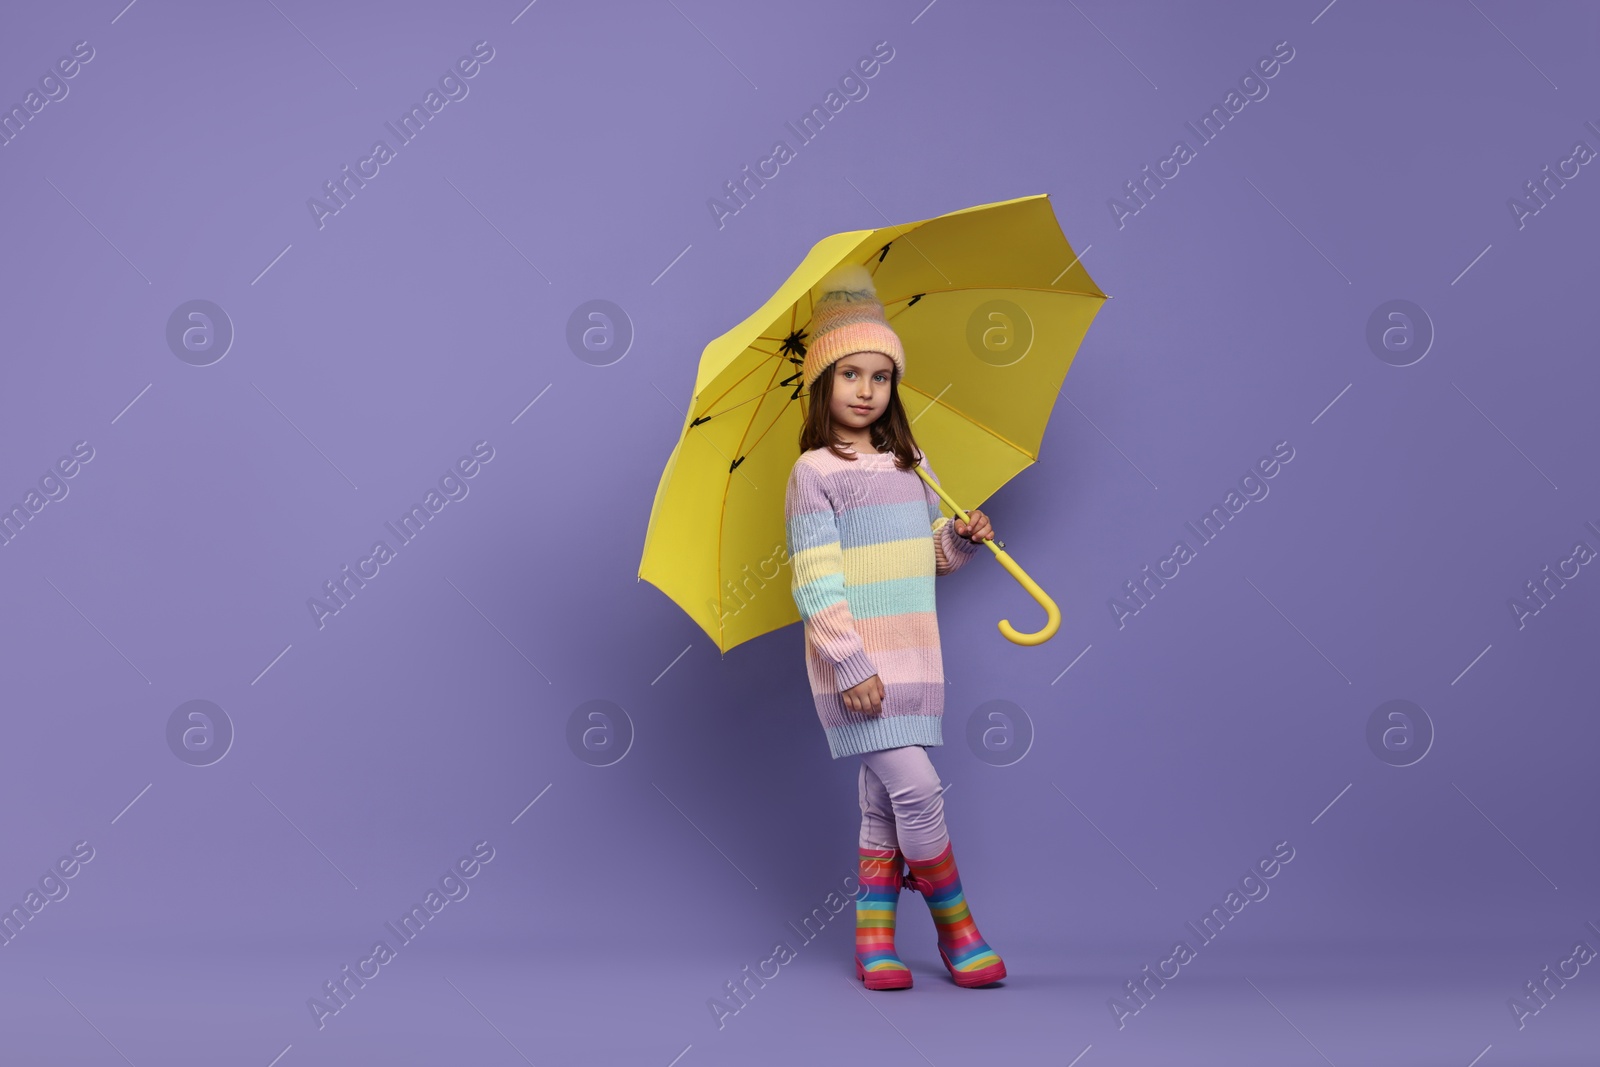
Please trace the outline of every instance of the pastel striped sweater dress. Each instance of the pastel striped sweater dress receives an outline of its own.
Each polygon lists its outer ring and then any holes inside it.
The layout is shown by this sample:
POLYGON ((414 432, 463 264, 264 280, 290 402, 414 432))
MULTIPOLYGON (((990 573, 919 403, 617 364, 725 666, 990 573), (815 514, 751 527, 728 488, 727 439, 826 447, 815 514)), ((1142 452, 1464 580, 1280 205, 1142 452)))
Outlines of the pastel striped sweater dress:
MULTIPOLYGON (((792 570, 791 590, 804 623, 808 679, 832 759, 909 745, 940 746, 945 681, 935 607, 934 579, 960 568, 983 547, 957 535, 950 518, 940 513, 940 499, 914 470, 897 470, 893 453, 859 453, 854 460, 840 459, 824 447, 801 453, 790 474, 785 501, 787 544, 792 570), (880 715, 851 712, 839 694, 877 673, 885 689, 880 715)), ((918 464, 938 481, 924 455, 918 464)))

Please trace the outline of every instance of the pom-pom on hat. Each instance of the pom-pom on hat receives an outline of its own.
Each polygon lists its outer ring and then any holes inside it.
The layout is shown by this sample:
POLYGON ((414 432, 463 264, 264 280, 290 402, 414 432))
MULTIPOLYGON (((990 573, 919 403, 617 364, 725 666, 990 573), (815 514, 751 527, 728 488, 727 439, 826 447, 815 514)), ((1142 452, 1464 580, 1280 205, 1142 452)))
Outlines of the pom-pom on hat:
POLYGON ((811 333, 802 367, 803 380, 807 390, 825 370, 842 357, 861 352, 880 352, 894 361, 896 383, 905 373, 905 360, 901 339, 888 324, 870 272, 861 264, 849 263, 831 270, 817 286, 818 297, 811 320, 811 333))

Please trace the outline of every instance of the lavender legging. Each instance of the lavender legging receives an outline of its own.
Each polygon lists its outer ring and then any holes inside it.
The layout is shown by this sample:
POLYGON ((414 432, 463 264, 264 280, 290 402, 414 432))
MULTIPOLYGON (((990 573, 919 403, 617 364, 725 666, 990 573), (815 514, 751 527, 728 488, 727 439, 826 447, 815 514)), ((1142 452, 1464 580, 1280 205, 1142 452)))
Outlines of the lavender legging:
POLYGON ((938 857, 949 840, 943 814, 941 782, 923 746, 913 745, 863 754, 859 782, 859 799, 862 815, 859 844, 868 848, 899 848, 907 858, 922 861, 938 857))

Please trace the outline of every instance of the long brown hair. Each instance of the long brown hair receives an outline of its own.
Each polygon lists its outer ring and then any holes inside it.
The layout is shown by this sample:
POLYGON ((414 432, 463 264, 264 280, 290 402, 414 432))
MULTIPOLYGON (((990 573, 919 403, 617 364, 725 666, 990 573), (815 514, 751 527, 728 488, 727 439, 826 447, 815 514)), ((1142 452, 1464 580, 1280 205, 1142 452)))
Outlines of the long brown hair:
MULTIPOLYGON (((835 371, 839 363, 835 362, 823 370, 803 397, 803 421, 799 442, 800 453, 823 447, 839 458, 854 461, 855 457, 842 452, 836 438, 836 426, 830 409, 835 371)), ((875 450, 894 453, 896 469, 909 470, 916 466, 920 455, 898 391, 899 374, 897 369, 892 376, 889 399, 884 413, 868 427, 869 437, 875 450)))

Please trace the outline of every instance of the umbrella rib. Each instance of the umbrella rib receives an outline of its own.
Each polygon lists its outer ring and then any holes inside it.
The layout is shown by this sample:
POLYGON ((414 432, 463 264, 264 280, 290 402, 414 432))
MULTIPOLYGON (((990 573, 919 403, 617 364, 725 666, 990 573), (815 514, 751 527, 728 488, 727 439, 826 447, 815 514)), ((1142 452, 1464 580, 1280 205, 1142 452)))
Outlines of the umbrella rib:
MULTIPOLYGON (((925 391, 902 381, 899 387, 929 398, 930 402, 929 407, 938 404, 954 415, 983 431, 995 439, 1002 442, 1017 451, 1031 462, 1036 462, 1038 458, 1031 455, 1028 451, 997 431, 951 405, 943 403, 937 396, 932 396, 925 391)), ((917 418, 921 417, 922 412, 919 412, 917 418)))
POLYGON ((761 401, 766 394, 781 388, 788 388, 781 384, 773 386, 745 400, 733 404, 719 411, 696 417, 696 421, 708 420, 733 411, 740 407, 755 401, 761 401))
MULTIPOLYGON (((723 547, 724 523, 718 522, 717 527, 718 540, 716 558, 718 600, 719 606, 718 629, 718 638, 719 646, 725 644, 726 637, 722 614, 720 610, 723 585, 722 570, 724 552, 723 547)), ((724 482, 722 513, 726 514, 728 502, 728 493, 731 482, 732 467, 728 477, 724 482)), ((759 369, 759 363, 739 381, 741 382, 759 369)), ((762 397, 772 390, 770 386, 757 396, 762 397)), ((737 449, 735 463, 737 464, 739 457, 737 449)), ((734 387, 730 384, 729 391, 734 387)))
MULTIPOLYGON (((750 447, 750 451, 745 451, 742 440, 740 446, 735 453, 735 462, 736 464, 749 455, 754 448, 766 434, 781 419, 784 409, 781 405, 778 415, 769 426, 756 441, 750 447)), ((771 384, 771 379, 769 379, 769 387, 758 395, 763 399, 776 387, 771 384)), ((782 363, 774 366, 771 378, 775 379, 779 370, 782 369, 782 363)), ((748 435, 749 424, 747 424, 745 430, 745 437, 748 435)), ((719 565, 719 589, 720 587, 720 563, 719 565)), ((725 497, 724 507, 726 507, 726 495, 725 497)), ((759 414, 759 407, 756 413, 759 414)))
POLYGON ((967 291, 989 290, 1002 291, 1008 290, 1043 293, 1068 296, 1081 296, 1104 300, 1108 297, 1103 293, 1014 285, 1000 285, 996 286, 956 286, 923 290, 919 293, 915 293, 883 300, 885 306, 909 300, 913 297, 967 291))
POLYGON ((756 448, 770 431, 775 427, 777 422, 781 420, 784 409, 780 408, 778 415, 772 421, 767 428, 751 445, 751 453, 756 448))
POLYGON ((881 300, 882 304, 886 309, 895 304, 906 304, 887 317, 887 321, 892 321, 907 310, 911 306, 909 301, 930 295, 969 291, 1008 291, 1033 292, 1065 296, 1078 296, 1106 300, 1106 294, 1083 291, 1013 285, 1000 286, 954 286, 943 288, 928 289, 920 292, 881 300))
MULTIPOLYGON (((729 383, 728 387, 720 394, 710 400, 707 406, 720 402, 724 398, 747 379, 758 372, 765 363, 765 361, 761 361, 754 364, 749 371, 733 382, 729 383)), ((769 391, 774 387, 769 386, 767 390, 757 394, 757 396, 764 395, 764 392, 769 391)), ((704 417, 709 418, 722 412, 718 412, 704 417)), ((769 358, 777 354, 768 353, 769 358)), ((734 408, 731 407, 723 410, 731 410, 734 408)), ((740 406, 738 403, 732 406, 735 407, 740 406)), ((749 401, 739 402, 742 404, 749 401)), ((698 415, 695 418, 703 417, 698 415)))
MULTIPOLYGON (((910 234, 924 227, 935 219, 926 219, 912 225, 889 223, 887 227, 901 231, 882 245, 877 253, 880 257, 879 261, 880 265, 886 256, 887 248, 900 239, 904 238, 907 244, 914 250, 934 269, 949 281, 948 277, 910 238, 910 234)), ((869 200, 869 204, 881 215, 884 214, 869 200)), ((884 219, 887 223, 887 215, 884 219)), ((874 278, 877 271, 874 271, 874 278)), ((866 194, 862 194, 864 199, 866 194)))
MULTIPOLYGON (((716 563, 719 612, 718 624, 719 644, 725 643, 725 630, 722 616, 720 612, 723 583, 722 575, 724 523, 718 522, 718 542, 716 563)), ((730 469, 730 476, 724 482, 722 511, 726 515, 728 499, 728 492, 732 482, 730 469)), ((770 385, 768 389, 759 394, 763 398, 773 389, 770 385)), ((782 364, 774 365, 773 376, 775 377, 782 364)), ((742 458, 740 454, 736 451, 735 464, 742 458)), ((779 419, 783 410, 780 406, 779 419)), ((764 430, 762 438, 767 434, 764 430)), ((745 431, 748 432, 748 424, 745 431)), ((775 418, 773 425, 777 422, 775 418)), ((756 443, 759 444, 759 437, 756 443)))
MULTIPOLYGON (((887 228, 899 231, 869 256, 866 264, 874 278, 885 259, 887 247, 904 238, 913 250, 949 282, 949 278, 908 236, 924 227, 936 219, 927 219, 913 225, 906 225, 890 223, 887 228), (871 262, 876 257, 876 263, 871 262)), ((1106 294, 1071 290, 1024 286, 952 286, 944 288, 926 289, 919 293, 880 301, 885 306, 907 300, 914 296, 935 292, 951 292, 998 288, 1037 292, 1044 292, 1093 297, 1105 300, 1106 294)), ((814 314, 814 301, 808 289, 807 297, 811 305, 810 312, 814 314)), ((794 325, 791 313, 791 332, 794 325)), ((1072 262, 1081 262, 1081 256, 1072 262)), ((792 314, 796 306, 791 306, 792 314)))

